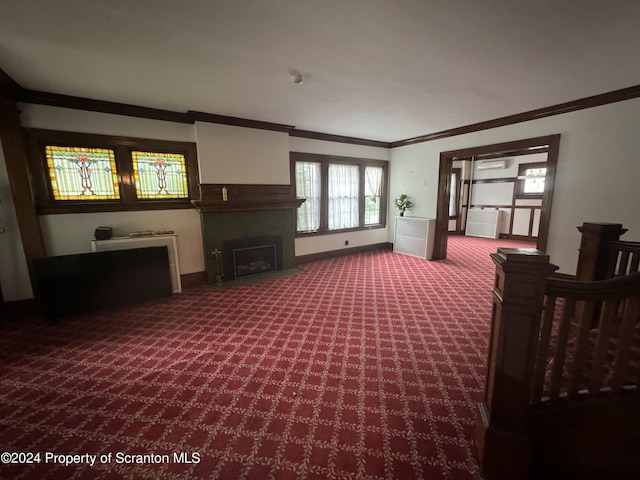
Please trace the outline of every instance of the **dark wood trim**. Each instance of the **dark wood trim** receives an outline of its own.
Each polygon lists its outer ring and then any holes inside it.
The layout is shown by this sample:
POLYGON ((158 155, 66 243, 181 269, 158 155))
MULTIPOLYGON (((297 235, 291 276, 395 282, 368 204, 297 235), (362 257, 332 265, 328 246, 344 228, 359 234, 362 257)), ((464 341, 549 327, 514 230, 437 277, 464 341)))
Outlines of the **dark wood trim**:
POLYGON ((181 283, 183 288, 188 288, 200 285, 207 285, 207 280, 206 271, 198 271, 200 272, 195 272, 187 274, 180 275, 181 283))
POLYGON ((0 101, 7 102, 11 104, 15 104, 19 95, 20 91, 22 90, 19 84, 3 70, 0 67, 0 101))
POLYGON ((186 113, 172 111, 107 101, 39 91, 26 89, 22 89, 18 97, 19 102, 60 107, 81 110, 119 115, 180 123, 193 124, 192 118, 186 113))
POLYGON ((306 199, 296 198, 292 185, 230 184, 200 184, 200 199, 191 202, 201 213, 216 212, 231 212, 278 209, 297 209, 306 199), (223 199, 223 189, 226 189, 226 200, 223 199))
POLYGON ((535 243, 536 239, 529 236, 520 235, 508 234, 500 234, 500 238, 503 239, 517 240, 522 241, 535 243))
POLYGON ((196 143, 93 134, 37 129, 26 129, 29 141, 29 154, 32 182, 38 214, 80 213, 116 211, 129 211, 192 208, 190 200, 199 196, 199 178, 196 143), (47 173, 48 168, 43 148, 49 144, 64 146, 80 146, 100 148, 108 148, 114 150, 116 163, 118 170, 121 199, 113 201, 98 200, 94 201, 54 201, 47 173), (184 154, 187 170, 187 179, 190 198, 161 200, 149 199, 138 199, 136 195, 131 158, 131 151, 137 150, 184 154))
POLYGON ((571 112, 632 99, 640 97, 640 85, 626 88, 576 100, 534 110, 468 125, 398 141, 390 143, 392 148, 410 145, 484 130, 491 129, 571 112))
POLYGON ((560 139, 560 134, 541 137, 466 148, 458 150, 441 152, 439 164, 438 191, 436 210, 436 223, 434 235, 434 251, 433 260, 445 259, 447 254, 448 218, 448 207, 450 192, 450 184, 453 161, 456 159, 485 154, 520 150, 524 151, 541 146, 548 146, 547 159, 547 174, 545 182, 545 190, 542 200, 539 231, 537 241, 537 249, 545 251, 547 246, 550 216, 552 203, 560 139))
MULTIPOLYGON (((521 150, 502 152, 493 154, 475 155, 475 161, 484 160, 507 158, 526 155, 533 155, 541 153, 547 153, 549 148, 543 147, 527 150, 521 150)), ((471 159, 469 158, 465 161, 470 161, 471 159)))
POLYGON ((582 226, 577 227, 581 234, 581 241, 579 249, 579 254, 576 277, 579 281, 595 281, 610 278, 610 266, 617 258, 617 252, 609 248, 609 242, 618 241, 623 234, 627 232, 622 224, 608 223, 585 222, 582 226))
POLYGON ((383 148, 391 148, 391 143, 387 142, 371 140, 353 137, 329 134, 304 130, 294 129, 289 132, 289 135, 295 137, 311 139, 334 142, 351 144, 383 148))
POLYGON ((551 278, 556 278, 564 280, 576 281, 577 280, 575 275, 566 274, 558 272, 554 272, 551 276, 551 278))
POLYGON ((220 124, 250 128, 268 130, 288 133, 296 127, 293 126, 261 121, 247 119, 195 111, 188 111, 188 114, 192 121, 191 123, 197 121, 220 124))
POLYGON ((315 253, 306 255, 296 256, 295 259, 297 264, 312 262, 334 258, 342 256, 357 254, 373 251, 382 250, 393 250, 393 244, 389 242, 380 243, 360 246, 336 250, 315 253))

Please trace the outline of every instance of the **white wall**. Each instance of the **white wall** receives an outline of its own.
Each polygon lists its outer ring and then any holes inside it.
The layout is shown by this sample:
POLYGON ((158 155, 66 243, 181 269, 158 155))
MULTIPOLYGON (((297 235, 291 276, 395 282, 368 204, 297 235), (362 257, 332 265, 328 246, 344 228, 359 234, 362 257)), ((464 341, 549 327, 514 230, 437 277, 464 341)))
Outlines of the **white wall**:
POLYGON ((576 270, 580 235, 576 227, 586 221, 623 223, 630 231, 627 235, 629 239, 640 240, 640 216, 637 212, 640 204, 640 163, 638 159, 640 143, 637 127, 640 123, 640 98, 503 127, 392 149, 391 156, 391 199, 400 193, 407 193, 416 205, 410 213, 415 216, 434 217, 436 210, 439 152, 561 133, 560 147, 549 234, 548 249, 552 262, 558 265, 561 273, 574 274, 576 270))
POLYGON ((0 144, 0 284, 5 301, 16 301, 31 298, 33 295, 17 219, 6 168, 4 153, 0 144))
MULTIPOLYGON (((311 236, 303 238, 296 238, 295 243, 296 256, 306 255, 320 252, 336 250, 386 242, 388 241, 388 228, 384 228, 362 231, 339 233, 329 235, 311 236), (345 245, 346 240, 349 244, 345 245)), ((294 137, 289 137, 289 147, 291 151, 296 152, 343 156, 381 160, 389 160, 390 153, 389 149, 332 142, 294 137)), ((389 204, 390 209, 394 208, 389 204)))

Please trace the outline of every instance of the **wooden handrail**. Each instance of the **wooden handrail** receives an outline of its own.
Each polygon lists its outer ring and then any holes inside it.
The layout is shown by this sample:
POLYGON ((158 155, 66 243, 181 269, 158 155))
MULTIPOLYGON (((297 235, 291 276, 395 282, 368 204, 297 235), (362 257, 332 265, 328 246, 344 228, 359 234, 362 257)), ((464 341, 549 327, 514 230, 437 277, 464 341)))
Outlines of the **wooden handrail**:
POLYGON ((578 281, 555 278, 548 278, 546 285, 545 294, 555 297, 569 298, 577 300, 586 300, 601 301, 609 299, 618 299, 630 297, 640 297, 640 272, 605 280, 597 281, 578 281))

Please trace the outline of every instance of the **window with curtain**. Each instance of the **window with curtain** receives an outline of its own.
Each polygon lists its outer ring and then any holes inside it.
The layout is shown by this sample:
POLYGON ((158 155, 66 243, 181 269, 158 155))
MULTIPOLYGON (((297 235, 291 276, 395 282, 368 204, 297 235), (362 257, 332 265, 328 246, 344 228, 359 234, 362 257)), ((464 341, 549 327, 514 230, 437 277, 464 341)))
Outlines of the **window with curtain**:
POLYGON ((296 189, 296 196, 307 199, 297 211, 297 234, 302 235, 314 235, 332 233, 337 231, 381 228, 386 226, 387 186, 386 182, 388 165, 388 161, 295 152, 291 152, 291 181, 296 189))
POLYGON ((359 169, 357 165, 334 164, 329 164, 328 173, 328 229, 333 230, 359 227, 359 169))
POLYGON ((295 168, 295 178, 296 192, 297 196, 307 200, 297 209, 297 230, 301 232, 306 232, 317 231, 320 227, 321 191, 321 164, 317 162, 297 162, 295 168))
POLYGON ((380 223, 382 188, 383 171, 382 167, 376 167, 366 166, 365 169, 365 225, 371 225, 380 223))

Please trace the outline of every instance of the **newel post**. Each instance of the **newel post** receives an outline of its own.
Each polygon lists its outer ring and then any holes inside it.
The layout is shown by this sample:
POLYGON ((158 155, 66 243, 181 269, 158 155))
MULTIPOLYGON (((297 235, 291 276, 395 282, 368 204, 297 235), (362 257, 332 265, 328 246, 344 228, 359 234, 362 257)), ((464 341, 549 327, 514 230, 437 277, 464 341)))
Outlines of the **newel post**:
POLYGON ((482 472, 489 478, 503 478, 514 479, 527 478, 531 462, 532 448, 527 432, 527 424, 535 351, 543 306, 546 279, 558 268, 549 263, 549 255, 535 249, 521 249, 499 248, 497 253, 491 255, 496 266, 490 338, 484 400, 479 405, 479 413, 476 420, 475 443, 476 455, 482 472))
POLYGON ((576 277, 578 281, 586 281, 601 280, 609 278, 611 273, 609 271, 612 266, 612 262, 615 261, 614 252, 607 247, 608 242, 619 240, 621 236, 627 231, 621 224, 584 222, 583 225, 577 228, 582 234, 579 252, 579 256, 576 277))

